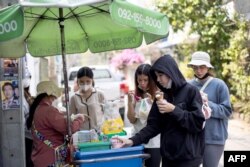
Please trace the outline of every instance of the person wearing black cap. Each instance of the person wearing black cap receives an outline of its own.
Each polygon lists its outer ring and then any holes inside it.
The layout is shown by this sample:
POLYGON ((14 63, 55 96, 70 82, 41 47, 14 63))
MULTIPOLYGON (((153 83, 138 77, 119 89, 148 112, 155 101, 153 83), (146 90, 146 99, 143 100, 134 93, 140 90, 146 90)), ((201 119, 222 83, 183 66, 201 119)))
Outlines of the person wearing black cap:
POLYGON ((94 75, 92 69, 88 67, 83 67, 78 70, 77 75, 77 83, 79 87, 79 89, 70 99, 70 108, 71 114, 75 114, 80 113, 87 115, 87 117, 84 123, 81 127, 81 130, 88 130, 93 129, 100 130, 101 123, 103 118, 103 109, 102 104, 104 104, 105 100, 105 98, 104 93, 94 88, 94 75))
POLYGON ((117 138, 122 142, 121 147, 125 147, 137 145, 147 142, 156 135, 161 134, 161 140, 160 147, 162 159, 162 167, 197 167, 201 164, 204 151, 205 142, 204 141, 204 134, 203 123, 205 120, 202 110, 202 100, 198 89, 194 86, 186 82, 175 61, 170 55, 165 55, 156 60, 151 69, 151 74, 153 79, 158 87, 162 92, 164 98, 155 99, 154 101, 147 120, 147 125, 139 132, 134 136, 129 139, 117 138))

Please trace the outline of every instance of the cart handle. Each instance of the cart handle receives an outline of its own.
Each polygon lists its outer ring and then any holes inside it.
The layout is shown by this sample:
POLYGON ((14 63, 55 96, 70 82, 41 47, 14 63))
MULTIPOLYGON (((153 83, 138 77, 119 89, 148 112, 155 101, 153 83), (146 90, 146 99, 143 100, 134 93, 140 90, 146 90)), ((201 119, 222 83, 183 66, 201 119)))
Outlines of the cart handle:
POLYGON ((134 155, 130 155, 120 156, 109 158, 99 158, 95 159, 83 160, 77 160, 73 161, 73 164, 90 163, 99 162, 103 162, 117 160, 122 160, 134 158, 143 158, 145 159, 150 158, 150 154, 138 154, 134 155))

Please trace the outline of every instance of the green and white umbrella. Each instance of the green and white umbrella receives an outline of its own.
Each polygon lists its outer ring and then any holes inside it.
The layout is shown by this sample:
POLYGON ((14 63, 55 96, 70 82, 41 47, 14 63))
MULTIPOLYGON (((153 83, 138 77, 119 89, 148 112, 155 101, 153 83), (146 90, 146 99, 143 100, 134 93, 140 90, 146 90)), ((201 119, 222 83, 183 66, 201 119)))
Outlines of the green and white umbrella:
POLYGON ((24 56, 27 51, 34 57, 42 57, 56 55, 62 55, 63 61, 63 68, 65 85, 66 103, 68 122, 69 126, 68 97, 68 86, 66 66, 65 55, 75 53, 82 53, 88 50, 94 53, 113 50, 118 50, 128 48, 134 48, 140 46, 144 40, 148 44, 167 36, 169 28, 169 23, 167 17, 163 14, 136 6, 123 0, 22 0, 17 4, 0 10, 0 58, 16 58, 24 56))

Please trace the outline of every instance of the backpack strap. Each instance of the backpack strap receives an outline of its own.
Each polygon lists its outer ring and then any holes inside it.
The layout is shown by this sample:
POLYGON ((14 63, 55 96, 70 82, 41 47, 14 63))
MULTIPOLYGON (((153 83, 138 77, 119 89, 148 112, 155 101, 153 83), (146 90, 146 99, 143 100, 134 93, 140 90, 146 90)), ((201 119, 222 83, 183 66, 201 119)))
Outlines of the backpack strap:
POLYGON ((210 77, 204 84, 200 90, 200 91, 204 91, 204 90, 212 80, 213 78, 214 77, 210 77))

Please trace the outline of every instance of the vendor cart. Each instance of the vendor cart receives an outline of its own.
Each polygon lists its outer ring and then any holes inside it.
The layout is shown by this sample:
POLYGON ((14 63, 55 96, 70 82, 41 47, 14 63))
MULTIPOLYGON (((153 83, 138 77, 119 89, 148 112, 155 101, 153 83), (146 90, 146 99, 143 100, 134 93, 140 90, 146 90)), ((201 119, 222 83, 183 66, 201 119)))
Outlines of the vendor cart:
POLYGON ((97 151, 83 152, 79 151, 75 153, 75 159, 73 163, 78 166, 81 167, 132 167, 142 167, 143 165, 143 160, 150 157, 150 155, 148 154, 144 154, 143 151, 144 147, 142 146, 135 146, 133 147, 122 148, 116 149, 103 150, 97 151))

